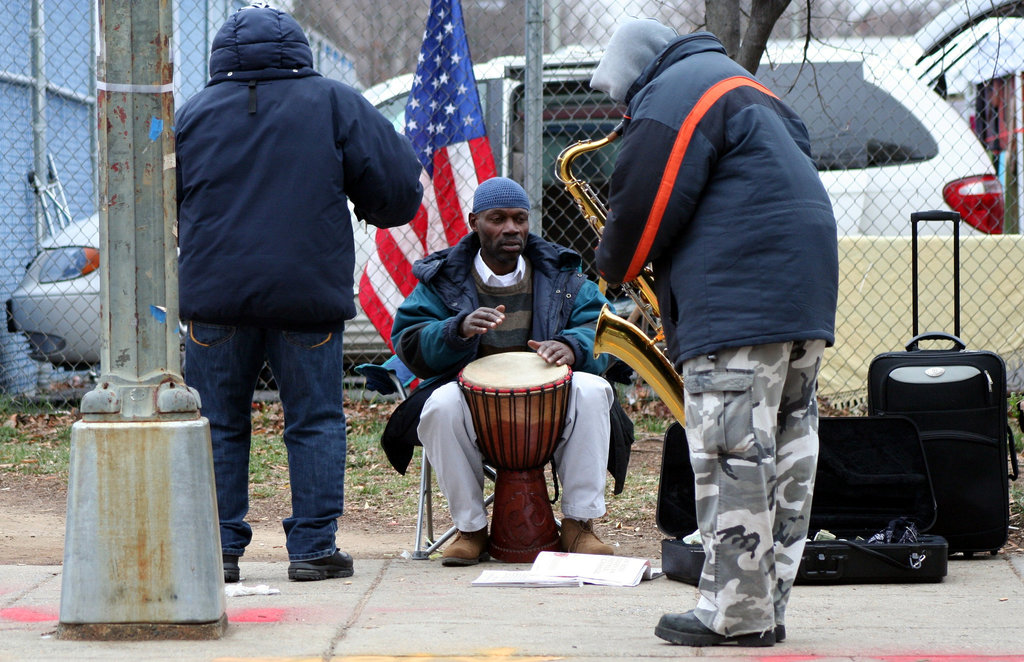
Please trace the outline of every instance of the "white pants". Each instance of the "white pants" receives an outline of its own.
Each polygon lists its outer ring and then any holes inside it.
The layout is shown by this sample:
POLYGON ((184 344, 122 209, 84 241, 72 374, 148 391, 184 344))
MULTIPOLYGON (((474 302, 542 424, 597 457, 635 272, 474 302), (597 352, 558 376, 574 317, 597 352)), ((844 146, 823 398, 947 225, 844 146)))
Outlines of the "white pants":
MULTIPOLYGON (((566 518, 584 520, 604 516, 605 475, 608 460, 610 428, 609 410, 613 403, 614 392, 605 379, 588 373, 574 372, 563 433, 553 455, 561 485, 562 514, 566 518)), ((451 382, 437 389, 425 403, 417 430, 426 455, 436 473, 441 490, 447 499, 454 524, 461 531, 478 531, 488 525, 483 493, 484 479, 482 454, 478 448, 470 410, 457 383, 451 382)))

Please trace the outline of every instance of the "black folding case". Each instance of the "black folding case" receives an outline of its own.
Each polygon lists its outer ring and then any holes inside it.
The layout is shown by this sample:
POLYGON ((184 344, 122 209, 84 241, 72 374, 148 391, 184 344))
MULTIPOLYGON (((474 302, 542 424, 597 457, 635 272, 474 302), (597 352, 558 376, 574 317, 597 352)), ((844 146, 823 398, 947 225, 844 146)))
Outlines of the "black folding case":
POLYGON ((968 350, 960 336, 959 253, 959 216, 956 212, 932 211, 912 214, 913 336, 904 350, 880 354, 870 362, 868 376, 868 416, 902 415, 913 419, 920 432, 937 502, 937 516, 931 532, 947 539, 950 553, 997 552, 1008 539, 1009 511, 1007 455, 1013 466, 1011 477, 1016 478, 1016 454, 1008 437, 1005 363, 1000 356, 990 351, 968 350), (951 221, 953 225, 953 279, 954 333, 931 332, 918 334, 918 223, 924 221, 951 221), (919 349, 920 341, 940 341, 952 343, 949 349, 919 349))
MULTIPOLYGON (((819 429, 820 450, 810 521, 809 537, 824 529, 845 540, 807 542, 795 582, 805 584, 940 582, 946 576, 948 549, 944 538, 926 532, 935 518, 935 501, 925 457, 916 426, 907 417, 821 417, 819 429), (921 533, 916 543, 888 543, 866 544, 867 539, 901 516, 913 521, 921 533)), ((681 539, 697 529, 694 480, 683 427, 674 423, 666 433, 656 517, 660 530, 671 538, 662 541, 662 567, 667 577, 697 586, 705 557, 701 544, 686 544, 681 539)))

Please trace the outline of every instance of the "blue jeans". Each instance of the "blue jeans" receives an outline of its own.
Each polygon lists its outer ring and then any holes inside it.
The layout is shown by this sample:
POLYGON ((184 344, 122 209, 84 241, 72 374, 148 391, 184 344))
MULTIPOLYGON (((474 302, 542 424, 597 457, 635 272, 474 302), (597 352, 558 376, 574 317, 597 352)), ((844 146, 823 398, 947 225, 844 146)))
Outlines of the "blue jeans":
POLYGON ((337 517, 342 516, 346 457, 346 423, 343 407, 343 345, 341 332, 295 332, 190 322, 186 344, 185 381, 201 395, 202 413, 210 422, 222 552, 240 557, 253 536, 250 526, 244 520, 249 508, 248 489, 252 398, 264 360, 268 361, 277 383, 284 414, 284 442, 287 449, 293 515, 283 521, 290 561, 312 560, 333 555, 336 550, 337 517))

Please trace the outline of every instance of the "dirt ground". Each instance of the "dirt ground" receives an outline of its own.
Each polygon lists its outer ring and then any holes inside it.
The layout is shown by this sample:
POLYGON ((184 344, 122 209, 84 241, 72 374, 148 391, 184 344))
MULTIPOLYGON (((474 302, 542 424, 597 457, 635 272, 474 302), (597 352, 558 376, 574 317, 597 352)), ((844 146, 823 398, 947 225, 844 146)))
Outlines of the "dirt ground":
MULTIPOLYGON (((64 542, 67 488, 61 478, 45 478, 0 472, 0 564, 57 565, 62 563, 64 542)), ((415 544, 415 517, 400 520, 371 508, 359 508, 350 503, 339 523, 338 545, 356 558, 389 558, 411 553, 415 544)), ((657 528, 654 508, 645 508, 643 512, 598 524, 597 531, 604 541, 615 546, 617 554, 654 559, 661 558, 661 542, 665 537, 657 528)), ((285 498, 253 499, 249 519, 255 535, 245 558, 252 561, 287 561, 281 520, 289 514, 289 501, 285 498)), ((661 442, 656 437, 639 438, 633 447, 630 464, 630 476, 656 476, 660 468, 661 442)), ((1007 553, 1024 553, 1024 519, 1019 512, 1012 512, 1010 520, 1010 537, 1003 551, 1007 553)), ((449 526, 444 505, 435 504, 435 526, 439 533, 449 526)), ((627 491, 631 479, 627 477, 627 491)))
MULTIPOLYGON (((63 559, 67 490, 60 478, 43 478, 0 472, 0 564, 59 565, 63 559)), ((415 543, 415 517, 401 522, 372 509, 362 509, 349 506, 339 522, 338 546, 356 558, 390 558, 413 552, 415 543)), ((290 513, 287 498, 252 500, 249 521, 253 528, 254 537, 244 559, 252 561, 287 561, 281 520, 290 513)), ((607 542, 616 546, 618 554, 656 559, 661 557, 661 541, 664 537, 657 529, 653 513, 639 513, 635 520, 620 522, 618 528, 598 525, 599 535, 607 542)), ((639 470, 637 462, 655 462, 660 449, 655 441, 637 441, 630 471, 639 470)), ((435 507, 435 531, 439 533, 449 526, 443 504, 435 507)))
MULTIPOLYGON (((59 565, 63 559, 66 506, 66 487, 58 480, 3 473, 0 477, 0 564, 59 565)), ((359 510, 341 517, 338 544, 356 558, 376 558, 401 555, 403 551, 411 550, 414 543, 414 527, 376 520, 371 513, 359 510)), ((280 521, 287 506, 263 500, 254 502, 250 515, 254 536, 245 556, 247 561, 287 561, 280 521)))

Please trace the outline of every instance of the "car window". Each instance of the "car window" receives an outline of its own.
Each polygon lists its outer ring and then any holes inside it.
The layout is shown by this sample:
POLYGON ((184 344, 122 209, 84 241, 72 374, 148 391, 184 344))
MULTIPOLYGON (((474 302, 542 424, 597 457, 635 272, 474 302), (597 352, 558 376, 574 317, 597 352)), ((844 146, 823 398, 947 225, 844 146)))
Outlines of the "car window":
MULTIPOLYGON (((570 78, 559 81, 545 81, 543 95, 543 202, 544 218, 543 235, 550 240, 571 248, 582 256, 584 271, 593 278, 598 277, 593 262, 594 248, 598 236, 577 208, 575 201, 555 175, 556 161, 563 149, 578 141, 603 138, 617 126, 625 112, 625 107, 616 103, 604 93, 591 89, 587 80, 570 78)), ((603 203, 607 201, 611 176, 619 143, 613 142, 603 148, 581 154, 572 162, 572 174, 578 179, 588 183, 603 203)), ((524 128, 523 123, 525 101, 523 85, 519 84, 512 91, 510 98, 510 124, 511 176, 522 181, 523 175, 524 128)))
POLYGON ((759 69, 757 77, 790 105, 806 124, 810 135, 812 155, 819 170, 842 170, 925 161, 938 155, 938 146, 930 133, 913 112, 884 90, 864 79, 862 62, 833 62, 829 63, 787 63, 759 69))
MULTIPOLYGON (((558 183, 554 174, 554 165, 558 156, 564 148, 580 140, 602 138, 615 128, 624 115, 625 107, 614 102, 604 93, 591 89, 586 80, 569 80, 545 83, 543 95, 543 162, 545 166, 543 180, 545 186, 558 183)), ((580 157, 575 163, 574 171, 579 178, 590 180, 596 179, 603 180, 610 177, 618 146, 614 143, 604 148, 580 157)), ((511 94, 511 130, 510 143, 513 154, 523 153, 524 86, 518 84, 511 94)))
POLYGON ((404 134, 405 112, 405 108, 409 93, 405 93, 382 103, 377 105, 377 109, 392 123, 397 132, 404 134))

